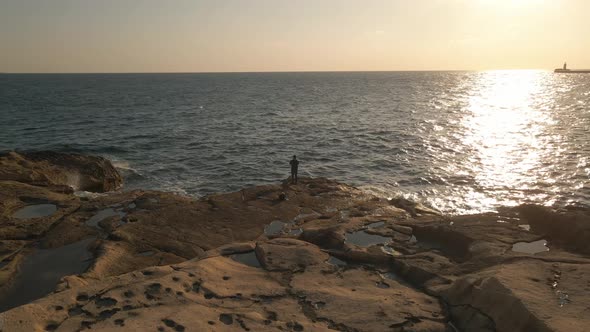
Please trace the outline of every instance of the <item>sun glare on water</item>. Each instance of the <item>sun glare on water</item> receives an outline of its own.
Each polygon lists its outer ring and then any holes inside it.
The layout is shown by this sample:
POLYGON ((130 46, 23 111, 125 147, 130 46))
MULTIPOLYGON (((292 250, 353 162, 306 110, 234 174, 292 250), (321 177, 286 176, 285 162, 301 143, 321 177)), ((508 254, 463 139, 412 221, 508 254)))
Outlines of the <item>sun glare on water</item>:
MULTIPOLYGON (((542 138, 545 127, 553 121, 547 109, 551 102, 550 97, 544 95, 542 76, 538 71, 490 71, 481 73, 470 94, 467 110, 463 123, 465 130, 464 143, 471 148, 469 160, 475 181, 481 188, 493 188, 499 196, 514 197, 513 193, 509 195, 503 195, 514 189, 526 190, 526 184, 538 181, 544 175, 536 173, 537 167, 543 162, 539 146, 543 145, 542 138), (546 108, 532 107, 533 103, 539 105, 539 98, 546 98, 542 103, 546 108)), ((474 206, 496 203, 503 205, 515 205, 516 201, 504 201, 491 195, 473 191, 469 198, 474 206)))

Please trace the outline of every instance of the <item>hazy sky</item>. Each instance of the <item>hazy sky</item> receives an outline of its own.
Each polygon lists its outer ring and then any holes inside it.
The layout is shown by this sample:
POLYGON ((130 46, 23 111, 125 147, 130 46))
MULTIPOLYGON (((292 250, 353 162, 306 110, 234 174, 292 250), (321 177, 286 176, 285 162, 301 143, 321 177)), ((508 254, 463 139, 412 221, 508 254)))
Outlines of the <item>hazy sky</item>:
POLYGON ((191 72, 214 71, 319 71, 362 70, 421 70, 551 68, 561 66, 566 59, 572 68, 590 68, 590 0, 0 0, 0 72, 191 72))

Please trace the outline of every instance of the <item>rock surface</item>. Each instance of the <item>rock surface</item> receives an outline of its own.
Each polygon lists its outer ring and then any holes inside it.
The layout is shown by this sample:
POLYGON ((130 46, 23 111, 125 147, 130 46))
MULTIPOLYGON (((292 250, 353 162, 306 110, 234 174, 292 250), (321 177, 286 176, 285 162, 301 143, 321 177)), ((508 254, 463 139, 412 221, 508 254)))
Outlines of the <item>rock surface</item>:
POLYGON ((77 190, 95 192, 105 192, 117 190, 122 186, 123 180, 119 173, 109 161, 101 157, 62 153, 46 151, 38 152, 23 153, 11 152, 0 156, 0 180, 16 181, 37 186, 50 187, 55 190, 67 192, 69 187, 77 190))
MULTIPOLYGON (((53 190, 47 183, 27 180, 34 176, 0 181, 0 276, 2 283, 0 305, 31 270, 22 265, 42 252, 58 252, 66 248, 89 251, 94 257, 88 269, 77 275, 65 275, 36 301, 16 307, 6 303, 0 316, 3 331, 155 330, 164 331, 498 331, 583 331, 590 323, 590 262, 587 233, 590 221, 586 210, 555 211, 542 207, 528 206, 506 209, 499 213, 449 217, 407 201, 389 201, 332 180, 303 178, 295 185, 286 183, 248 188, 241 191, 195 199, 162 192, 135 190, 82 199, 70 194, 53 190), (20 218, 28 213, 49 214, 30 218, 20 218)), ((54 167, 45 160, 47 170, 54 167)), ((53 269, 50 261, 44 268, 53 269)))

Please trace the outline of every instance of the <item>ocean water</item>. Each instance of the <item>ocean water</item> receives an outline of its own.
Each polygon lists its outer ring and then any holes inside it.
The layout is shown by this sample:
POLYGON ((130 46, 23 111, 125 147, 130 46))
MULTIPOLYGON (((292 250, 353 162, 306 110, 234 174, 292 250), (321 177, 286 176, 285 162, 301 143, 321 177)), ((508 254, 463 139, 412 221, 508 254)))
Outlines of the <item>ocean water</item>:
POLYGON ((488 71, 484 72, 393 72, 303 73, 26 75, 0 75, 0 150, 53 150, 101 155, 114 161, 126 177, 126 189, 143 188, 173 191, 194 196, 237 190, 245 186, 277 182, 289 176, 289 160, 295 153, 300 161, 300 176, 323 176, 346 182, 388 197, 400 195, 423 202, 446 213, 459 214, 487 211, 528 202, 550 205, 590 204, 590 74, 558 74, 542 71, 488 71))

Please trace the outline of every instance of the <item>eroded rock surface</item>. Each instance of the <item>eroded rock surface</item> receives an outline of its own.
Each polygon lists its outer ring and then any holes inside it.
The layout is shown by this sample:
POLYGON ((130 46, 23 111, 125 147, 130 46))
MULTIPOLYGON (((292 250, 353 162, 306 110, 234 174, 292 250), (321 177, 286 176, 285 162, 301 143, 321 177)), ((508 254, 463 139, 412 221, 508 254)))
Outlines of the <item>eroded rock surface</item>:
POLYGON ((225 331, 245 330, 250 331, 302 331, 343 330, 347 331, 400 329, 410 327, 416 331, 445 331, 445 314, 438 300, 392 280, 386 280, 376 271, 361 269, 340 270, 322 261, 294 274, 283 274, 244 265, 224 256, 216 256, 165 267, 156 267, 108 278, 83 286, 67 289, 30 304, 4 313, 5 328, 12 331, 36 331, 51 326, 58 331, 70 331, 88 328, 95 330, 110 330, 121 326, 133 330, 149 330, 155 327, 181 327, 188 331, 216 330, 225 331), (24 314, 35 319, 22 320, 24 314))
POLYGON ((68 187, 78 190, 96 192, 105 192, 120 189, 123 180, 119 173, 109 161, 101 157, 44 151, 25 153, 10 152, 0 157, 0 180, 16 181, 33 185, 49 187, 59 191, 68 191, 68 187))
POLYGON ((23 263, 45 251, 52 253, 72 247, 92 253, 88 269, 76 275, 63 276, 47 296, 0 314, 5 331, 151 330, 172 331, 456 331, 581 331, 590 324, 590 261, 587 238, 588 212, 584 210, 554 211, 543 207, 527 206, 509 209, 496 214, 448 217, 409 201, 389 201, 332 180, 302 178, 296 186, 286 183, 246 188, 239 192, 207 196, 197 199, 162 192, 135 190, 82 199, 46 186, 33 186, 31 181, 0 181, 0 275, 6 295, 24 278, 18 272, 23 263), (545 242, 549 249, 530 253, 514 250, 515 244, 545 242), (45 207, 22 209, 34 205, 55 205, 55 209, 45 207))

